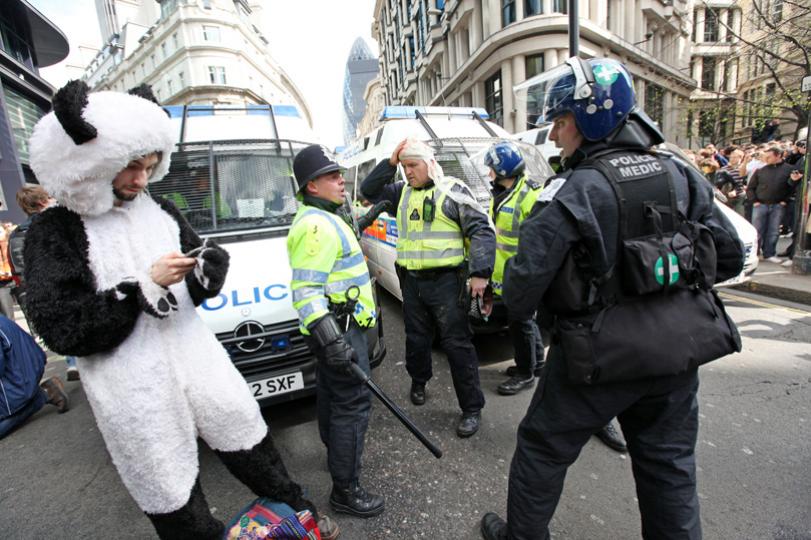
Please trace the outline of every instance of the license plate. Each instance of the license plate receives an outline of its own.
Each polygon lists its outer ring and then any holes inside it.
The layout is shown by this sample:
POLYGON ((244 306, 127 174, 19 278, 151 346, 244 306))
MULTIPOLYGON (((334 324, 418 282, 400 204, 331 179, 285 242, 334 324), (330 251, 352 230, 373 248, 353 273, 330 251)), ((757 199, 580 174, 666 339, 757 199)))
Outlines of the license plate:
POLYGON ((303 376, 301 372, 296 372, 287 374, 251 382, 247 383, 253 395, 257 400, 268 397, 303 389, 304 385, 303 376))

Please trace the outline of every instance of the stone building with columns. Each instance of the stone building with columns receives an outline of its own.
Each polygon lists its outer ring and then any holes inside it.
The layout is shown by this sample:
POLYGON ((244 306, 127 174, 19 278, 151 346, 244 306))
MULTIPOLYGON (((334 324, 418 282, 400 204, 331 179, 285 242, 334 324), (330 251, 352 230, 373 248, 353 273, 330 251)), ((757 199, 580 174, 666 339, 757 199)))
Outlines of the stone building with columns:
MULTIPOLYGON (((512 90, 513 86, 564 61, 568 56, 568 0, 376 0, 372 36, 378 41, 380 50, 380 76, 388 104, 478 106, 486 108, 492 119, 509 131, 516 132, 530 128, 538 113, 537 105, 517 99, 512 90)), ((688 102, 695 85, 689 73, 692 23, 692 2, 685 0, 580 0, 580 52, 583 57, 609 56, 623 61, 634 75, 638 101, 660 125, 671 142, 686 145, 688 102)))
POLYGON ((302 93, 268 51, 268 42, 259 29, 264 2, 258 0, 130 0, 98 0, 97 8, 101 29, 113 33, 103 38, 108 41, 86 69, 84 79, 94 89, 123 91, 143 83, 150 84, 163 105, 193 105, 204 104, 241 106, 266 103, 295 105, 308 124, 312 125, 311 113, 302 93))
POLYGON ((692 78, 699 84, 692 95, 688 116, 689 120, 688 147, 701 147, 708 143, 723 144, 729 141, 735 128, 738 85, 740 35, 742 18, 740 3, 736 0, 709 0, 694 5, 693 21, 691 69, 692 78))

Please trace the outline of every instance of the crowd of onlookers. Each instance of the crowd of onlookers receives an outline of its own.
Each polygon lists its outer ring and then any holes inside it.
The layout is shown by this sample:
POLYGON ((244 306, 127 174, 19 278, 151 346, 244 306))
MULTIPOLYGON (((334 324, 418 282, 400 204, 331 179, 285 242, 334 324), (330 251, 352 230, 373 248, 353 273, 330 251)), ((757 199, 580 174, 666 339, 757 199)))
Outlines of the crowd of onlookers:
POLYGON ((811 234, 811 229, 807 226, 805 231, 800 231, 803 208, 808 206, 809 200, 801 202, 806 150, 806 140, 794 141, 772 141, 760 144, 731 145, 721 149, 710 143, 696 152, 685 151, 712 184, 720 190, 727 205, 751 222, 757 230, 759 241, 759 253, 762 259, 789 267, 797 245, 802 241, 805 234, 811 234), (792 237, 787 249, 777 253, 777 243, 781 235, 792 237))

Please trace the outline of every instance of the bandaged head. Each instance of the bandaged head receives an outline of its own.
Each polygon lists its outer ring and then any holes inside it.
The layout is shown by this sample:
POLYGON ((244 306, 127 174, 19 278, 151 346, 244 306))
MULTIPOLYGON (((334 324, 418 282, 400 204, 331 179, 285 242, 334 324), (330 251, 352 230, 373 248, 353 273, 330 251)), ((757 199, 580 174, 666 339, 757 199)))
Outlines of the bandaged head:
POLYGON ((436 183, 441 181, 444 175, 442 168, 437 162, 433 149, 423 142, 409 137, 399 154, 398 157, 401 162, 405 160, 421 160, 426 163, 428 171, 428 177, 436 183))
POLYGON ((30 142, 31 167, 43 187, 62 205, 82 215, 99 215, 111 209, 115 200, 111 182, 132 160, 158 151, 162 157, 150 178, 150 183, 162 179, 168 171, 176 134, 166 113, 156 102, 148 89, 140 87, 131 94, 106 91, 89 93, 87 85, 81 81, 71 81, 57 92, 53 99, 53 109, 36 124, 30 142))

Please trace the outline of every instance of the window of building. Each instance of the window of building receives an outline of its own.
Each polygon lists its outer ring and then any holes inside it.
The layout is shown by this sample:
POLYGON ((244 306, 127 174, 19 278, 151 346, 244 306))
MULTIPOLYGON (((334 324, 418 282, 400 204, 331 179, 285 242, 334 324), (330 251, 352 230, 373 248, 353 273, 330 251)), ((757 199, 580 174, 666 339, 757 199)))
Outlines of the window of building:
POLYGON ((722 90, 728 92, 735 92, 737 87, 737 80, 736 76, 739 62, 737 58, 725 61, 724 81, 722 90))
POLYGON ((146 75, 145 62, 143 62, 141 63, 142 77, 144 77, 145 79, 146 75))
POLYGON ((35 125, 46 112, 28 98, 8 85, 3 85, 7 108, 7 115, 13 134, 15 144, 20 161, 24 164, 29 164, 29 141, 35 125))
POLYGON ((704 140, 712 141, 714 136, 716 114, 714 110, 699 111, 699 117, 698 134, 700 139, 702 139, 702 146, 704 140))
POLYGON ((167 47, 166 43, 162 43, 161 46, 161 50, 162 56, 164 59, 167 58, 167 47))
POLYGON ((568 0, 553 0, 553 4, 552 9, 553 12, 557 13, 568 14, 568 0))
POLYGON ((501 71, 499 70, 492 76, 485 81, 485 106, 487 111, 490 115, 492 121, 503 126, 503 107, 501 81, 501 71))
POLYGON ((176 31, 174 34, 173 32, 172 38, 174 49, 178 49, 179 48, 179 44, 178 35, 176 31))
POLYGON ((516 11, 515 0, 502 0, 502 26, 506 26, 516 21, 516 11))
POLYGON ((203 25, 203 37, 205 41, 213 42, 218 43, 221 41, 220 28, 217 26, 203 25))
POLYGON ((160 2, 161 15, 161 19, 166 18, 174 12, 177 7, 177 0, 164 0, 160 2))
POLYGON ((413 35, 408 37, 408 41, 410 52, 410 62, 408 68, 409 70, 413 70, 415 67, 415 58, 416 56, 414 39, 413 35))
POLYGON ((418 38, 420 50, 425 51, 425 41, 426 33, 425 29, 426 25, 425 17, 426 13, 424 7, 424 0, 419 0, 417 15, 417 24, 418 38))
POLYGON ((645 107, 644 109, 648 116, 656 122, 660 128, 663 128, 664 110, 664 88, 653 83, 647 82, 645 88, 645 107))
POLYGON ((543 0, 524 0, 524 10, 525 16, 529 16, 541 14, 543 13, 543 0))
POLYGON ((225 67, 221 66, 208 66, 209 74, 210 84, 217 84, 226 85, 226 78, 225 67))
POLYGON ((184 72, 182 71, 181 70, 178 74, 179 87, 182 89, 185 85, 184 76, 184 72))
POLYGON ((783 17, 783 0, 772 0, 771 9, 771 15, 773 23, 777 23, 782 21, 783 17))
POLYGON ((544 71, 544 53, 537 53, 539 54, 527 55, 525 58, 525 72, 526 80, 544 71))
POLYGON ((203 8, 206 9, 212 9, 211 0, 203 0, 203 8))
POLYGON ((153 54, 150 55, 150 60, 154 70, 157 66, 156 58, 154 54, 153 54))
POLYGON ((726 34, 726 42, 732 42, 734 37, 733 32, 735 32, 735 29, 733 25, 734 17, 735 10, 731 9, 727 10, 726 25, 727 29, 726 34))
POLYGON ((444 10, 445 6, 445 0, 436 0, 436 8, 440 10, 440 11, 444 10))
POLYGON ((720 10, 717 8, 705 8, 704 32, 703 41, 706 42, 717 42, 719 34, 719 26, 720 10))
POLYGON ((716 60, 715 57, 703 57, 703 61, 701 73, 701 89, 712 91, 716 90, 715 83, 716 60))
POLYGON ((173 82, 171 78, 168 78, 167 81, 167 88, 168 96, 169 96, 173 95, 174 91, 173 86, 173 82))

